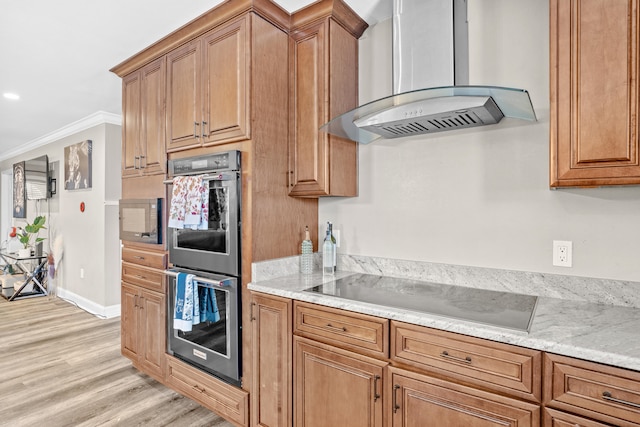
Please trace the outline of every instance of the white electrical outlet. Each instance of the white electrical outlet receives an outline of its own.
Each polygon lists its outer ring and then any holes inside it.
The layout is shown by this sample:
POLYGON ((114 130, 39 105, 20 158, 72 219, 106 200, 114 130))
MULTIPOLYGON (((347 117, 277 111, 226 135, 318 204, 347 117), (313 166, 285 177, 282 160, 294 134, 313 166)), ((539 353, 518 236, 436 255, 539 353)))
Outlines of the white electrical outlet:
POLYGON ((557 241, 553 240, 553 266, 572 267, 572 241, 557 241))
POLYGON ((333 234, 336 241, 336 247, 340 248, 340 230, 336 230, 338 229, 334 230, 333 229, 333 234))
POLYGON ((84 279, 84 268, 80 268, 80 278, 83 279, 84 279))

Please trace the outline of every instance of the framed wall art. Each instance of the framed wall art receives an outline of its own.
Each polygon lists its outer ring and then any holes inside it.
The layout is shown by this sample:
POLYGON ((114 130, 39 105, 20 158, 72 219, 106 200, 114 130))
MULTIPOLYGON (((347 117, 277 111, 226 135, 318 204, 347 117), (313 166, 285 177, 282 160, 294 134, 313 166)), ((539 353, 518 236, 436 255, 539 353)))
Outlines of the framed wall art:
POLYGON ((92 140, 87 140, 65 147, 64 150, 65 172, 65 177, 64 188, 68 190, 87 189, 92 187, 92 140))
POLYGON ((13 218, 26 218, 26 205, 25 182, 25 176, 24 172, 25 166, 25 161, 13 164, 13 218))

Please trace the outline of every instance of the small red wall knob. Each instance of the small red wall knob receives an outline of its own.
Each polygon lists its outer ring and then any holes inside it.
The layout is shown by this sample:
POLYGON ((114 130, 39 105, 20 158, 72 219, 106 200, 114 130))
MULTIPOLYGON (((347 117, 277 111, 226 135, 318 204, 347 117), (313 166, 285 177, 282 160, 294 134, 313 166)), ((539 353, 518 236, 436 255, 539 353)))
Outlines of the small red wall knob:
POLYGON ((85 204, 86 203, 82 202, 80 204, 80 211, 83 212, 85 211, 85 204))

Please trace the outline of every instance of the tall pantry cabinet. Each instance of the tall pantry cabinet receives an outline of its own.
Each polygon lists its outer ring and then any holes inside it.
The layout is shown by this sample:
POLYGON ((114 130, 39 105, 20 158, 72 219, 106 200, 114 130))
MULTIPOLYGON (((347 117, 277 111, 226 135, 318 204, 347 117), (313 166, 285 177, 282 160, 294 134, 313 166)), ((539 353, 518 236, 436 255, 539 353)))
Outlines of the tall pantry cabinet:
MULTIPOLYGON (((345 74, 332 82, 334 69, 326 68, 321 84, 297 93, 303 99, 311 89, 316 92, 311 96, 331 102, 326 90, 333 86, 338 91, 336 96, 349 100, 349 109, 357 103, 357 39, 367 25, 340 0, 322 0, 292 16, 270 0, 227 0, 110 70, 123 79, 123 134, 122 197, 126 199, 164 198, 165 229, 169 198, 165 184, 167 160, 238 149, 242 157, 242 241, 242 386, 232 386, 169 355, 164 351, 167 319, 166 282, 162 269, 171 266, 166 241, 158 245, 125 243, 122 276, 122 302, 125 318, 122 328, 123 354, 135 361, 135 366, 177 391, 193 399, 237 425, 268 425, 276 418, 278 424, 292 422, 292 407, 281 406, 291 398, 290 378, 282 381, 276 396, 259 391, 285 372, 290 372, 291 352, 269 353, 271 331, 268 326, 252 335, 251 297, 246 286, 251 280, 251 262, 297 255, 305 226, 309 226, 317 249, 318 194, 297 194, 311 197, 292 197, 290 186, 290 106, 298 101, 291 97, 290 53, 293 22, 300 29, 321 25, 332 34, 333 43, 314 53, 324 58, 324 68, 333 60, 345 74), (281 357, 287 369, 269 372, 263 363, 281 357), (145 265, 144 260, 166 259, 163 267, 145 265)), ((266 301, 258 301, 255 313, 263 324, 287 328, 290 305, 279 313, 270 309, 266 301), (286 317, 278 324, 280 314, 286 317)), ((357 159, 354 154, 344 158, 339 150, 329 150, 330 156, 321 156, 326 165, 341 166, 356 179, 357 159)), ((323 117, 301 114, 296 119, 299 126, 313 130, 314 138, 295 142, 314 148, 323 117)), ((331 178, 331 188, 341 188, 340 174, 331 178)), ((315 168, 315 163, 300 164, 300 168, 315 168)), ((281 338, 290 340, 290 332, 281 338)))

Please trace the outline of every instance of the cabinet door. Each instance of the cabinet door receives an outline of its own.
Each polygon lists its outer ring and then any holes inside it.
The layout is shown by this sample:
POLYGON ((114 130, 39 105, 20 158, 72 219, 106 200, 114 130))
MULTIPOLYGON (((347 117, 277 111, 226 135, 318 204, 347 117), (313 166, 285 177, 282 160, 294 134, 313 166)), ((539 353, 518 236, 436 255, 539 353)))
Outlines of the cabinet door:
POLYGON ((144 175, 148 175, 164 173, 166 169, 165 128, 165 92, 166 88, 165 77, 165 59, 161 58, 144 67, 141 71, 141 107, 140 164, 144 175))
POLYGON ((294 336, 294 358, 295 362, 294 383, 294 398, 295 426, 302 427, 346 426, 353 427, 381 427, 383 423, 383 373, 387 363, 378 360, 294 336))
POLYGON ((317 129, 332 118, 357 106, 357 57, 357 40, 332 19, 328 19, 293 33, 290 40, 290 74, 291 122, 289 158, 291 196, 314 197, 331 195, 338 196, 357 196, 357 143, 321 132, 317 129))
POLYGON ((391 394, 389 407, 392 420, 391 425, 400 427, 420 427, 425 425, 425 420, 437 420, 438 426, 494 427, 531 427, 540 425, 540 406, 477 390, 445 381, 390 367, 391 375, 391 383, 387 392, 391 394))
POLYGON ((252 406, 252 425, 264 427, 284 427, 292 425, 292 397, 291 386, 292 358, 292 305, 291 300, 276 297, 257 294, 252 294, 251 310, 252 334, 252 390, 251 394, 252 406))
POLYGON ((550 0, 550 89, 551 105, 550 128, 550 183, 552 187, 640 184, 640 162, 638 150, 638 29, 639 14, 637 0, 550 0))
POLYGON ((133 176, 139 175, 140 160, 139 147, 140 140, 141 112, 140 100, 141 88, 141 72, 135 72, 123 78, 122 119, 123 138, 122 145, 122 177, 133 176))
POLYGON ((164 374, 165 366, 166 331, 165 320, 166 307, 164 295, 158 293, 141 290, 140 299, 141 301, 139 310, 141 314, 140 330, 144 340, 144 344, 140 353, 140 362, 144 371, 149 374, 152 374, 159 378, 163 378, 164 374))
POLYGON ((246 16, 239 20, 214 31, 203 37, 203 54, 202 93, 204 94, 202 131, 204 145, 210 145, 241 140, 249 138, 249 51, 249 17, 246 16))
POLYGON ((138 288, 124 283, 122 283, 121 292, 121 353, 133 361, 137 362, 140 346, 139 342, 140 336, 139 331, 138 294, 138 288))
POLYGON ((198 39, 167 54, 167 110, 166 114, 167 132, 167 151, 173 151, 187 147, 200 145, 201 127, 201 92, 200 88, 201 46, 201 41, 198 39))

